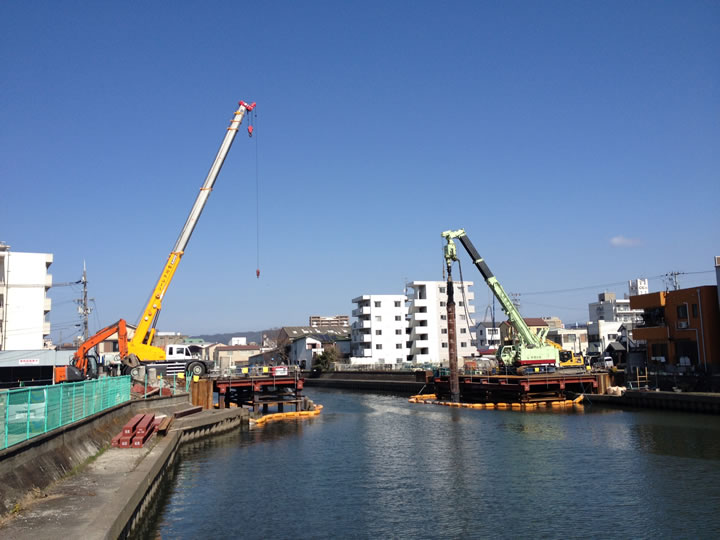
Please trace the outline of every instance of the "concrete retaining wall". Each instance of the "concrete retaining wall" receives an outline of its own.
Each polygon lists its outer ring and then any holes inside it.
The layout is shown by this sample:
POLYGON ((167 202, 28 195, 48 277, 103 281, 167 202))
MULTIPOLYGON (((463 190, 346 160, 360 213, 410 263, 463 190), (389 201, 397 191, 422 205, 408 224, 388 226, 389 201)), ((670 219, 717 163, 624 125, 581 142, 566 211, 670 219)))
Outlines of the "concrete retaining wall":
POLYGON ((159 397, 141 401, 131 401, 103 411, 76 422, 51 431, 0 451, 0 516, 10 512, 23 497, 34 490, 42 490, 54 482, 59 480, 97 454, 110 443, 111 439, 132 416, 143 410, 159 411, 188 403, 188 394, 181 394, 173 397, 159 397))
POLYGON ((713 414, 720 414, 720 394, 697 393, 658 392, 650 391, 627 391, 621 396, 599 395, 586 396, 586 400, 592 403, 626 407, 646 408, 708 413, 713 414))
MULTIPOLYGON (((171 471, 177 457, 178 450, 183 443, 204 437, 223 433, 249 424, 249 412, 244 409, 236 408, 212 412, 211 416, 201 414, 194 417, 189 417, 176 421, 177 426, 153 448, 152 452, 143 461, 125 480, 124 486, 108 510, 115 518, 108 526, 107 539, 124 538, 141 523, 148 509, 152 507, 156 495, 162 483, 171 471)), ((103 514, 97 521, 107 521, 107 517, 103 514)), ((96 527, 102 527, 102 523, 97 523, 96 527)))

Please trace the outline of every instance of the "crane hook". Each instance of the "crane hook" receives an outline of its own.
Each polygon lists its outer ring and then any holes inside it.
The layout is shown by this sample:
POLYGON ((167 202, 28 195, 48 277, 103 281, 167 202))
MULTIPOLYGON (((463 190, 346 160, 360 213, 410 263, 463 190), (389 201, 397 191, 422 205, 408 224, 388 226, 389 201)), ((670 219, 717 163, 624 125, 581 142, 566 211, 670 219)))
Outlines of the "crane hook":
POLYGON ((260 274, 260 269, 258 269, 260 268, 256 269, 256 276, 259 280, 260 274))
POLYGON ((252 137, 254 128, 252 127, 254 126, 250 125, 248 127, 248 131, 249 137, 252 137))

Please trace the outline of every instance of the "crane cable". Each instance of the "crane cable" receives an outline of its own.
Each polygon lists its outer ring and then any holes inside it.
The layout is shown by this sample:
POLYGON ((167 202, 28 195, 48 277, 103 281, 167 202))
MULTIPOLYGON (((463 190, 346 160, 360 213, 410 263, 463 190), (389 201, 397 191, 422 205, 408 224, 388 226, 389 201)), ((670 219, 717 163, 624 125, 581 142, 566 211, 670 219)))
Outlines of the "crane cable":
MULTIPOLYGON (((259 164, 258 137, 255 135, 255 157, 256 203, 256 264, 257 262, 256 271, 256 276, 259 280, 260 274, 260 225, 259 202, 259 164)), ((248 129, 249 137, 253 137, 254 127, 257 121, 257 113, 253 110, 249 119, 250 125, 248 129)))

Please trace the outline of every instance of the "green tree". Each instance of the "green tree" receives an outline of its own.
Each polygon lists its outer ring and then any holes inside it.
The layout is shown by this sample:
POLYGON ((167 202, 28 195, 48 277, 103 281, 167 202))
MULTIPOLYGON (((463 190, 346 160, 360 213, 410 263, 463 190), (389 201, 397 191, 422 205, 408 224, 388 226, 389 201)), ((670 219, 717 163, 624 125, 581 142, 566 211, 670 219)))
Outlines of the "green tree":
POLYGON ((332 365, 340 360, 340 353, 334 345, 324 349, 322 353, 315 356, 313 360, 313 367, 317 367, 324 371, 330 370, 332 365))

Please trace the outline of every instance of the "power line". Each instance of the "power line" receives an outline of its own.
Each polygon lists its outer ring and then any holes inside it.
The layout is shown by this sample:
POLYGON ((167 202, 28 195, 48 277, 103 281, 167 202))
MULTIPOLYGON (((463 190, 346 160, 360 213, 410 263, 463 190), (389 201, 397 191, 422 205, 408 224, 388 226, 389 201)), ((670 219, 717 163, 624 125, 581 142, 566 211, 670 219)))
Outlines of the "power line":
MULTIPOLYGON (((614 286, 618 286, 626 284, 627 280, 595 285, 590 285, 572 288, 541 291, 514 293, 516 294, 526 296, 536 295, 553 294, 572 292, 577 292, 587 290, 597 289, 614 286)), ((714 271, 695 271, 693 272, 673 272, 650 277, 646 279, 665 279, 670 275, 693 275, 714 273, 714 271)))

